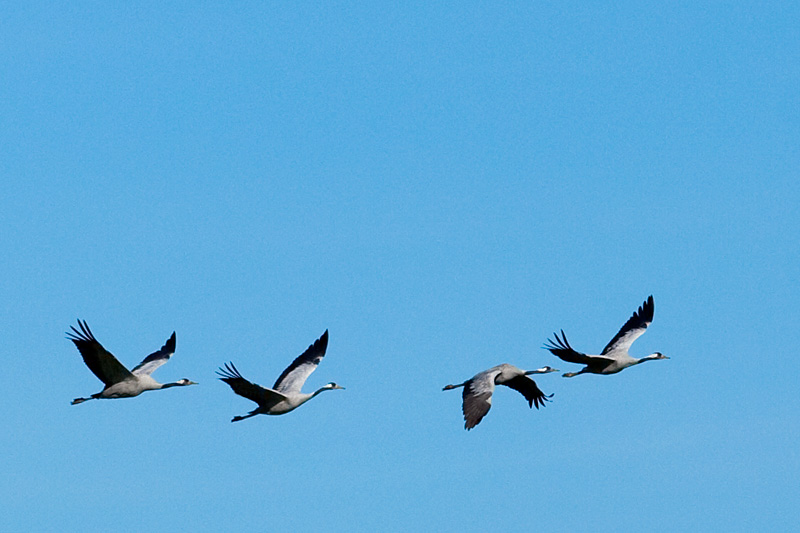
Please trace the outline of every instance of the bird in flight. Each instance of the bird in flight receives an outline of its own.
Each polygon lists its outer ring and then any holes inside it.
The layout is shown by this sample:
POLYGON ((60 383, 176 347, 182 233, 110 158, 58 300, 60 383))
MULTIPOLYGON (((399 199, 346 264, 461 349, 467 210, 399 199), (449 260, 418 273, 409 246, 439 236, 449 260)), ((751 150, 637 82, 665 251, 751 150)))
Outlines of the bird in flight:
POLYGON ((176 341, 176 336, 174 332, 161 349, 149 355, 138 365, 130 371, 123 365, 97 341, 85 321, 78 320, 79 330, 70 325, 72 331, 67 333, 67 338, 73 342, 81 354, 86 365, 105 385, 103 390, 86 398, 76 398, 70 403, 74 405, 93 399, 106 399, 136 397, 144 391, 165 389, 171 387, 192 385, 197 384, 189 379, 182 379, 176 382, 163 384, 157 382, 150 376, 154 371, 169 360, 175 351, 176 341))
POLYGON ((562 374, 565 377, 571 377, 586 373, 603 374, 615 374, 628 367, 651 360, 670 359, 658 351, 639 359, 630 356, 628 351, 633 342, 641 336, 652 322, 654 315, 654 302, 652 294, 623 326, 603 350, 600 355, 589 355, 574 350, 568 342, 563 330, 561 330, 561 337, 554 332, 555 340, 548 340, 544 347, 559 358, 567 362, 586 365, 581 371, 562 374))
POLYGON ((512 365, 504 363, 481 372, 461 384, 444 386, 443 390, 451 390, 456 388, 463 387, 462 398, 462 407, 465 423, 465 429, 470 430, 478 424, 491 408, 492 397, 496 384, 508 386, 522 394, 528 402, 530 407, 544 406, 552 395, 545 395, 538 387, 534 380, 526 376, 533 374, 541 374, 559 371, 548 366, 533 371, 524 371, 512 365))
POLYGON ((220 368, 217 372, 221 377, 219 379, 228 384, 236 394, 257 403, 258 407, 246 415, 233 417, 232 422, 240 421, 258 414, 279 415, 290 412, 322 392, 327 390, 342 389, 344 388, 332 382, 325 385, 313 393, 302 393, 301 389, 306 380, 317 367, 325 355, 328 343, 328 331, 326 330, 321 337, 310 346, 289 365, 279 377, 271 389, 256 384, 246 380, 232 363, 226 363, 224 368, 220 368))

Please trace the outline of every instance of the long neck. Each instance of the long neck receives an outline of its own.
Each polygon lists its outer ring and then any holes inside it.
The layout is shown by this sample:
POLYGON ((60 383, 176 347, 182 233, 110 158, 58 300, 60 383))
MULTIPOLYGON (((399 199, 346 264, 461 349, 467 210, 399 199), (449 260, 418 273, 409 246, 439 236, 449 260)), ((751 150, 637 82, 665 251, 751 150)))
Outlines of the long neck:
POLYGON ((330 387, 325 386, 321 388, 310 394, 305 394, 301 393, 301 394, 297 396, 297 407, 305 403, 313 398, 322 392, 327 390, 331 390, 330 387))
POLYGON ((542 368, 538 369, 524 372, 525 375, 540 374, 548 373, 552 371, 551 370, 546 368, 542 368))
POLYGON ((632 364, 639 364, 650 360, 654 360, 659 359, 660 354, 656 353, 654 353, 647 356, 637 360, 632 364))
POLYGON ((326 385, 317 390, 312 394, 310 395, 308 399, 310 399, 314 397, 324 391, 331 390, 332 390, 332 387, 326 385))

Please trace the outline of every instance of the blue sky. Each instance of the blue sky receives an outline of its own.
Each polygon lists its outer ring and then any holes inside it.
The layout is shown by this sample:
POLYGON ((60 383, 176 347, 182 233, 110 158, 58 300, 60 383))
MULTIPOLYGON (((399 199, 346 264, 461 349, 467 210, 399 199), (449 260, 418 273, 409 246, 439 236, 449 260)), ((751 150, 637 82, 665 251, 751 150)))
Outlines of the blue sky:
POLYGON ((32 2, 0 8, 2 191, 0 206, 5 371, 0 379, 4 415, 1 529, 40 531, 156 530, 511 531, 717 531, 790 530, 799 524, 800 400, 794 366, 798 343, 800 71, 800 8, 791 3, 616 2, 612 7, 581 2, 356 4, 346 2, 271 4, 160 3, 32 2), (540 348, 548 336, 562 327, 579 350, 599 351, 650 293, 656 298, 655 321, 631 351, 639 357, 658 350, 671 357, 610 376, 540 376, 536 382, 554 401, 537 412, 511 389, 497 390, 491 412, 475 430, 464 432, 458 393, 440 389, 499 363, 576 370, 540 348), (201 385, 142 394, 139 398, 69 406, 70 399, 102 390, 63 332, 83 318, 106 348, 131 367, 177 331, 177 354, 153 375, 163 383, 187 377, 201 385), (253 406, 216 379, 214 369, 231 359, 246 377, 266 386, 325 329, 330 330, 329 354, 305 386, 312 390, 333 380, 347 389, 325 393, 289 415, 229 422, 253 406))

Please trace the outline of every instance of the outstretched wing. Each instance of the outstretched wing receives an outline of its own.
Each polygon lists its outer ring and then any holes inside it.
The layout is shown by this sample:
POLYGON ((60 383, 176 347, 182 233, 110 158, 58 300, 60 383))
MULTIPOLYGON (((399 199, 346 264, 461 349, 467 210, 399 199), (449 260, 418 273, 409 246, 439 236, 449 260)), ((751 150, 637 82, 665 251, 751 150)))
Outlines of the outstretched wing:
POLYGON ((310 346, 287 367, 275 382, 273 389, 279 392, 288 394, 300 392, 303 385, 308 377, 317 367, 325 355, 328 343, 328 330, 326 330, 319 339, 310 346))
POLYGON ((554 395, 545 395, 538 387, 535 381, 526 376, 518 376, 500 384, 510 387, 523 395, 526 399, 531 407, 535 404, 536 408, 538 409, 540 405, 544 406, 546 401, 551 401, 548 399, 554 395))
POLYGON ((498 372, 492 372, 486 371, 478 374, 469 381, 465 383, 462 395, 462 410, 465 422, 465 429, 469 430, 476 426, 489 411, 491 407, 492 397, 495 387, 494 378, 498 372))
POLYGON ((161 349, 149 355, 138 365, 130 372, 135 375, 149 375, 155 370, 168 361, 170 357, 174 354, 176 346, 176 334, 174 331, 171 336, 161 348, 161 349))
POLYGON ((601 352, 602 355, 618 351, 627 352, 633 342, 643 334, 653 319, 654 315, 654 302, 652 294, 623 326, 616 335, 601 352))
POLYGON ((67 338, 73 342, 81 354, 86 365, 107 387, 132 377, 131 373, 109 352, 96 340, 85 321, 78 319, 79 330, 70 325, 72 332, 66 332, 67 338))
POLYGON ((561 337, 560 339, 558 333, 554 333, 555 341, 548 339, 544 347, 546 349, 564 361, 579 364, 589 364, 592 358, 586 354, 573 349, 566 338, 565 333, 561 329, 561 337))
POLYGON ((255 402, 261 406, 273 404, 286 399, 286 396, 278 392, 263 387, 253 383, 243 378, 232 362, 226 363, 224 368, 220 368, 216 373, 221 376, 219 379, 228 384, 236 394, 255 402))

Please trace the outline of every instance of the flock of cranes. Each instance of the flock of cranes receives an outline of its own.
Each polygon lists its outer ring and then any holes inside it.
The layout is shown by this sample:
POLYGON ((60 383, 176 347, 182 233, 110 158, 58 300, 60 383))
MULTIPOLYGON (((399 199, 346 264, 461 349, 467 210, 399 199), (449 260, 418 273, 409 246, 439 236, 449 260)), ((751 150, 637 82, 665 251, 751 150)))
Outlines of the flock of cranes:
MULTIPOLYGON (((150 375, 174 354, 176 345, 175 331, 159 350, 148 356, 130 371, 97 341, 85 321, 78 320, 78 329, 72 326, 66 337, 76 345, 86 365, 105 386, 103 390, 86 398, 77 398, 72 401, 73 405, 93 399, 109 399, 135 397, 146 391, 197 384, 186 378, 170 383, 162 384, 155 381, 150 375)), ((303 385, 325 356, 328 343, 328 330, 285 369, 270 389, 244 379, 232 362, 226 364, 217 371, 220 380, 229 385, 234 393, 256 403, 257 407, 246 415, 233 417, 232 423, 260 414, 279 415, 290 412, 324 391, 344 388, 332 382, 311 393, 301 392, 303 385)), ((587 355, 572 348, 563 332, 554 334, 555 340, 548 340, 544 348, 565 362, 586 365, 580 371, 564 373, 565 378, 587 373, 607 375, 617 373, 626 368, 646 361, 669 358, 658 352, 639 359, 631 356, 628 351, 634 341, 646 331, 654 317, 654 301, 651 295, 621 328, 599 355, 587 355)), ((463 383, 445 386, 443 390, 462 388, 462 410, 467 431, 476 426, 490 410, 495 385, 503 385, 515 390, 524 396, 531 408, 543 406, 553 396, 544 394, 529 375, 551 373, 559 370, 546 366, 535 370, 525 371, 509 364, 504 363, 478 373, 463 383)))

